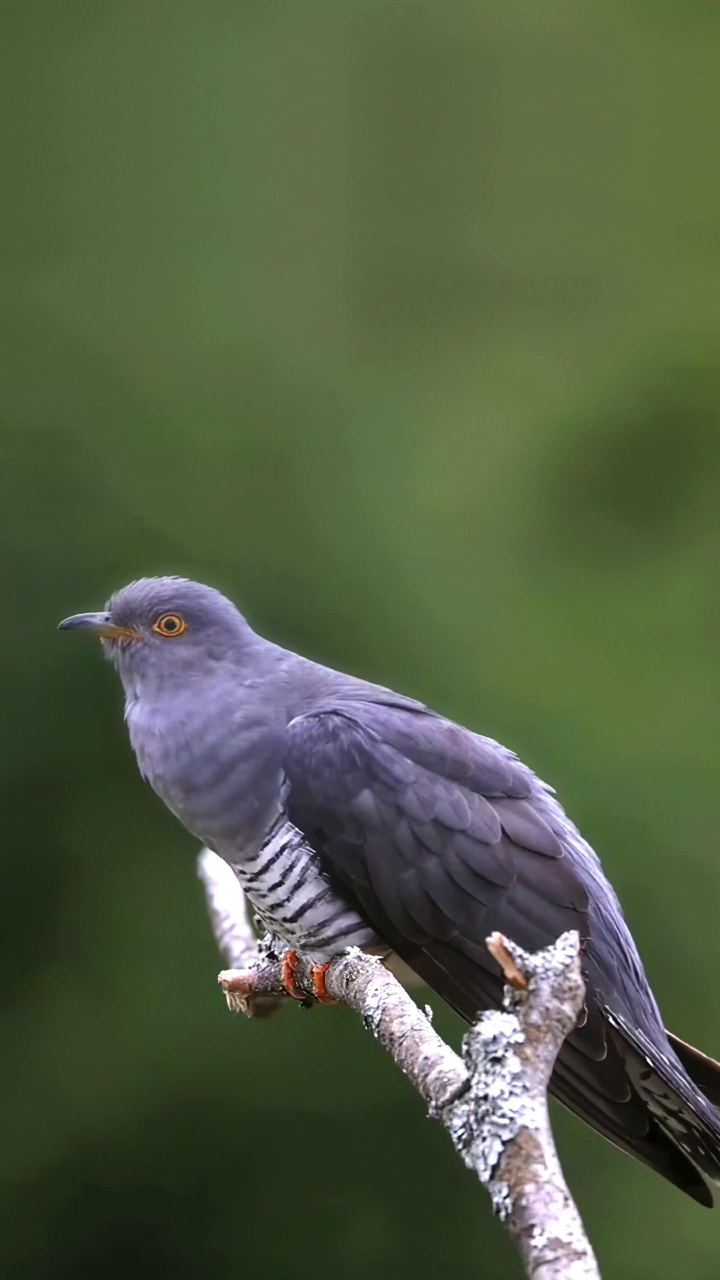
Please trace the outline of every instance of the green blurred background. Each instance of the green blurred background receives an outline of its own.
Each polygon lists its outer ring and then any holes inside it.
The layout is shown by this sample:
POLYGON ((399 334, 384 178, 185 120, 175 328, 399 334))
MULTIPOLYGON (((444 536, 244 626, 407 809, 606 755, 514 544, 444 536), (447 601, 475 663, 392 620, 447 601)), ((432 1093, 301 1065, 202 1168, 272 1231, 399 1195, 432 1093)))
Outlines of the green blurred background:
MULTIPOLYGON (((519 1264, 486 1202, 404 1080, 346 1010, 285 1011, 265 1024, 231 1019, 214 983, 219 965, 194 873, 194 844, 140 780, 122 727, 120 686, 95 647, 54 633, 62 615, 96 607, 125 579, 153 572, 190 573, 229 591, 259 630, 315 657, 401 689, 510 744, 551 782, 600 853, 625 905, 669 1026, 720 1057, 718 897, 718 482, 720 470, 720 76, 720 9, 710 0, 434 0, 379 4, 366 0, 5 0, 0 20, 5 132, 0 471, 3 840, 0 1276, 20 1280, 133 1275, 187 1280, 520 1276, 519 1264)), ((710 1280, 720 1271, 720 1222, 560 1112, 555 1123, 565 1169, 608 1277, 710 1280)), ((440 1027, 456 1038, 458 1024, 440 1011, 440 1027)))

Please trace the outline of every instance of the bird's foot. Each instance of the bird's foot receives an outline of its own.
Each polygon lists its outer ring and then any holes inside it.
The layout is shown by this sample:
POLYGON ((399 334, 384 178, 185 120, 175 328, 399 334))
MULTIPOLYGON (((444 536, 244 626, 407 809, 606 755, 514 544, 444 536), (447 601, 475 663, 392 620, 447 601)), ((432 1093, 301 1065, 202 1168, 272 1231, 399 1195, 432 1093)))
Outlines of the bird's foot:
POLYGON ((299 955, 293 950, 289 950, 284 953, 282 960, 282 981, 284 989, 290 997, 304 1003, 308 998, 308 994, 301 989, 296 980, 296 975, 299 964, 299 955))
POLYGON ((310 968, 310 977, 315 998, 319 1003, 326 1004, 336 1004, 337 1002, 328 992, 326 984, 326 974, 331 962, 312 964, 310 968))
POLYGON ((307 1005, 312 998, 322 1004, 333 1004, 337 1003, 328 993, 326 983, 326 972, 331 962, 319 963, 314 963, 309 966, 309 991, 303 990, 298 983, 297 976, 299 964, 299 955, 293 950, 289 950, 284 953, 282 961, 282 977, 283 987, 289 996, 307 1005))

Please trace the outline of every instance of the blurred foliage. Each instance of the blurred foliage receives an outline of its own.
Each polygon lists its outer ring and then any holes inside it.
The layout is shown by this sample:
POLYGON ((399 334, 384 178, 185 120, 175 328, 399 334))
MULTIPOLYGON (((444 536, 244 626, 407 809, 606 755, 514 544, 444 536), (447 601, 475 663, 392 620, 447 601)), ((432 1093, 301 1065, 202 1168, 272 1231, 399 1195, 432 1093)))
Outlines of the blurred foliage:
MULTIPOLYGON (((720 1013, 709 976, 718 971, 718 480, 720 469, 720 179, 715 158, 720 91, 718 6, 705 0, 611 2, 291 0, 5 0, 1 18, 5 133, 0 501, 3 590, 3 886, 1 1274, 15 1280, 92 1276, 235 1277, 519 1275, 518 1265, 484 1201, 399 1074, 345 1011, 286 1012, 263 1026, 229 1019, 214 984, 218 964, 193 872, 193 844, 138 778, 122 727, 120 689, 92 646, 54 633, 59 617, 98 605, 125 579, 157 571, 190 573, 228 590, 259 629, 314 656, 403 689, 513 746, 552 783, 601 854, 628 912, 669 1026, 720 1055, 720 1013)), ((565 1116, 556 1116, 563 1161, 606 1273, 636 1280, 718 1276, 719 1222, 565 1116)))

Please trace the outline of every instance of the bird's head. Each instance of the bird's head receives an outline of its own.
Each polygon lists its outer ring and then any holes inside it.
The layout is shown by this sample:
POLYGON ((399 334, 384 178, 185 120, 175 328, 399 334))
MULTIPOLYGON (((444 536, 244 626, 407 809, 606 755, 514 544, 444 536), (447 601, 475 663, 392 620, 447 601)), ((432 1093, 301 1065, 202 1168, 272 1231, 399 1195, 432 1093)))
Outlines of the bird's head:
POLYGON ((100 637, 106 654, 117 668, 127 689, 138 693, 144 685, 159 686, 175 680, 184 681, 207 673, 227 660, 241 661, 244 652, 255 637, 248 624, 230 600, 214 589, 191 580, 175 577, 137 579, 110 597, 103 612, 77 614, 62 620, 58 629, 83 631, 100 637))

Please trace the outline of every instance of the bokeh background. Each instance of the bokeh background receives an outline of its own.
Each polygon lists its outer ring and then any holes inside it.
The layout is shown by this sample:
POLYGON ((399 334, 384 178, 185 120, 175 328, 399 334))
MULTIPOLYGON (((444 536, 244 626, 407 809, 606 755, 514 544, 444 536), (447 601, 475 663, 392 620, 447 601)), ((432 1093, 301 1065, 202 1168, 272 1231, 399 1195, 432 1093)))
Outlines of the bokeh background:
MULTIPOLYGON (((718 586, 720 187, 720 10, 709 0, 413 0, 386 4, 366 0, 5 0, 0 18, 4 131, 0 495, 2 563, 2 885, 0 1273, 9 1280, 142 1276, 186 1280, 520 1276, 519 1266, 487 1204, 405 1082, 346 1010, 286 1011, 263 1025, 230 1018, 214 982, 218 964, 194 871, 194 844, 140 780, 122 727, 120 687, 94 644, 54 633, 61 616, 98 606, 125 579, 158 571, 196 575, 232 593, 258 630, 317 658, 409 692, 511 745, 552 783, 601 855, 626 907, 669 1027, 720 1057, 718 586)), ((558 1111, 555 1125, 566 1171, 606 1274, 630 1280, 709 1279, 720 1271, 720 1221, 558 1111)), ((457 1022, 438 1010, 441 1028, 457 1038, 457 1022)))

